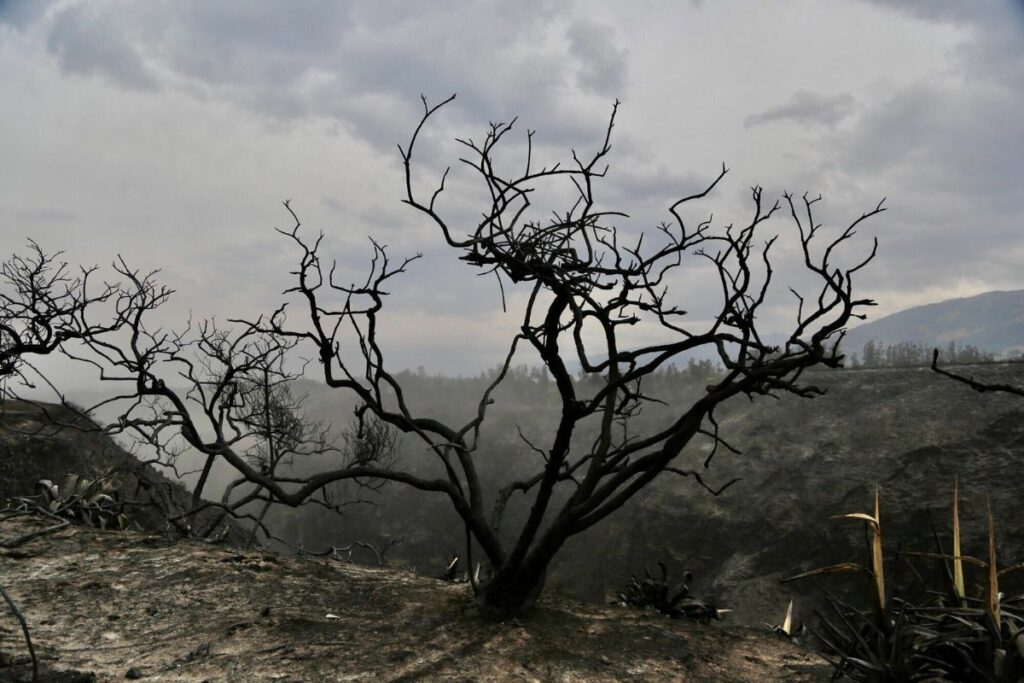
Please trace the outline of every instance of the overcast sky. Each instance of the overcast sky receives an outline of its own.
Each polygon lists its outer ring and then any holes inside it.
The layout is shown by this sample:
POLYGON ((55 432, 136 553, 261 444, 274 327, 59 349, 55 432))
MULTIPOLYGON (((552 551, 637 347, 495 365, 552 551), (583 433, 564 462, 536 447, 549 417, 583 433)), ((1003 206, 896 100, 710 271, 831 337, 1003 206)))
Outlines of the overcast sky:
MULTIPOLYGON (((879 236, 878 261, 861 277, 861 292, 880 301, 873 317, 918 304, 1024 284, 1024 3, 1014 0, 803 1, 463 2, 304 2, 173 0, 140 2, 0 0, 0 229, 4 258, 31 237, 75 263, 108 265, 116 253, 142 269, 162 268, 164 281, 179 293, 162 320, 173 326, 191 310, 196 317, 253 315, 276 307, 297 255, 272 229, 289 223, 279 202, 290 198, 306 225, 327 233, 324 251, 354 278, 366 265, 371 234, 399 256, 424 253, 388 300, 387 348, 396 365, 450 372, 475 371, 501 359, 494 346, 516 323, 502 314, 494 280, 481 280, 443 249, 439 235, 416 212, 400 204, 403 183, 396 143, 405 142, 418 119, 421 92, 433 101, 459 93, 430 129, 420 178, 426 183, 455 160, 454 136, 481 136, 488 122, 519 116, 520 130, 537 129, 538 157, 549 163, 597 147, 615 98, 622 101, 607 178, 596 190, 604 203, 632 214, 626 230, 647 229, 663 218, 673 200, 711 180, 725 161, 731 174, 701 208, 726 222, 744 219, 749 185, 761 184, 772 197, 784 190, 824 194, 822 217, 831 225, 851 220, 886 196, 890 210, 864 227, 854 251, 879 236)), ((479 212, 468 176, 457 176, 441 206, 458 220, 479 212)), ((782 332, 794 309, 775 306, 767 314, 767 327, 782 332)), ((794 265, 785 247, 779 251, 781 285, 794 265)), ((767 225, 766 234, 793 230, 782 218, 767 225)), ((692 298, 702 292, 694 282, 680 281, 692 298)))

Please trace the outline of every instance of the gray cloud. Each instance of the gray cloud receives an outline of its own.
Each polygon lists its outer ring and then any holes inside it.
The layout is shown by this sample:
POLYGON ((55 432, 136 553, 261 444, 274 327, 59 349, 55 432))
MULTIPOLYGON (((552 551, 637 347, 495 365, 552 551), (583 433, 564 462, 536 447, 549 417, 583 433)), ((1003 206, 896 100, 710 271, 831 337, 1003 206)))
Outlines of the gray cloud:
POLYGON ((0 204, 0 217, 8 216, 14 221, 53 223, 70 223, 79 218, 72 212, 52 207, 7 207, 0 204))
POLYGON ((1006 9, 1013 10, 1014 1, 1008 3, 1001 0, 975 0, 971 2, 963 2, 959 0, 866 0, 885 9, 904 12, 919 18, 932 21, 955 22, 962 22, 987 21, 1004 13, 1006 9))
POLYGON ((626 53, 616 46, 612 29, 608 26, 589 21, 577 21, 569 29, 567 33, 570 43, 570 52, 583 63, 577 74, 577 82, 583 90, 610 97, 624 97, 627 82, 626 53))
POLYGON ((858 187, 891 197, 885 222, 891 226, 880 234, 881 248, 875 268, 883 275, 866 282, 871 294, 886 307, 879 314, 948 297, 972 295, 992 289, 1020 289, 1021 217, 1024 213, 1024 170, 1018 150, 1024 149, 1024 125, 1018 113, 1024 108, 1024 95, 1004 88, 1005 81, 990 72, 976 72, 973 60, 963 62, 975 77, 966 86, 952 87, 935 84, 918 84, 902 89, 867 109, 857 125, 837 138, 830 169, 822 173, 833 186, 858 187))
POLYGON ((901 12, 925 21, 942 24, 970 31, 974 35, 960 45, 957 52, 963 64, 975 78, 997 81, 1011 87, 1024 89, 1024 3, 1019 0, 977 0, 969 3, 953 0, 866 0, 889 10, 901 12))
POLYGON ((801 90, 793 94, 789 102, 768 109, 760 113, 748 116, 743 124, 748 128, 770 122, 789 121, 801 124, 816 124, 833 127, 852 113, 855 107, 855 100, 852 95, 845 93, 833 95, 825 95, 801 90))
POLYGON ((227 3, 212 3, 193 0, 164 1, 151 4, 152 10, 134 20, 144 29, 147 42, 155 46, 167 68, 181 75, 214 85, 255 85, 270 88, 291 87, 308 70, 328 65, 336 61, 349 31, 354 28, 352 3, 317 0, 303 3, 302 12, 290 4, 257 0, 240 6, 227 3))
POLYGON ((625 84, 624 57, 605 28, 588 22, 574 27, 569 45, 557 40, 549 50, 538 50, 535 42, 554 26, 553 19, 566 14, 568 5, 542 0, 514 3, 487 2, 468 5, 450 0, 418 6, 415 12, 401 2, 362 3, 318 1, 304 4, 299 12, 291 5, 265 0, 254 0, 241 7, 195 0, 157 1, 140 5, 107 0, 61 7, 45 26, 50 50, 67 73, 102 75, 128 88, 176 87, 210 100, 227 100, 282 119, 325 118, 338 120, 381 149, 392 149, 416 108, 415 96, 421 92, 435 100, 460 92, 457 110, 463 120, 477 121, 518 116, 549 121, 548 131, 564 139, 583 141, 593 132, 568 104, 567 84, 576 81, 584 92, 620 94, 625 84), (582 62, 577 72, 572 66, 575 58, 582 62))
POLYGON ((1021 205, 1020 191, 1024 184, 1024 169, 1021 165, 1020 150, 1024 149, 1024 122, 1019 115, 1024 98, 1014 93, 980 88, 969 97, 939 87, 917 86, 902 91, 868 114, 846 142, 844 165, 853 173, 901 172, 916 183, 915 190, 929 193, 938 198, 956 195, 978 199, 985 197, 987 209, 1021 205))
POLYGON ((50 30, 48 45, 51 52, 56 55, 62 69, 72 74, 103 74, 128 88, 154 89, 157 85, 156 80, 144 62, 141 54, 132 43, 130 35, 126 35, 124 26, 111 15, 94 6, 82 4, 65 8, 56 15, 50 30))
MULTIPOLYGON (((843 225, 886 194, 892 210, 863 228, 853 252, 879 232, 883 249, 861 280, 886 309, 989 288, 1024 286, 1019 264, 1024 167, 1016 150, 1024 149, 1024 19, 1017 3, 825 1, 754 10, 740 2, 686 3, 644 0, 628 11, 613 3, 520 2, 276 2, 212 3, 201 0, 35 2, 0 0, 0 157, 20 160, 0 167, 0 235, 15 246, 28 234, 84 263, 104 263, 120 251, 141 267, 163 267, 168 283, 182 292, 175 305, 202 315, 231 316, 233 309, 262 310, 278 302, 293 256, 270 229, 287 221, 277 201, 291 196, 310 231, 325 230, 327 249, 350 278, 366 273, 369 233, 390 245, 396 258, 424 251, 424 257, 396 282, 388 305, 398 366, 415 356, 452 364, 492 355, 473 336, 501 319, 498 289, 445 250, 434 227, 400 202, 403 186, 395 143, 406 141, 420 115, 420 92, 435 101, 457 91, 460 96, 422 133, 414 182, 429 189, 449 163, 455 167, 439 206, 457 229, 469 230, 487 199, 470 171, 460 167, 455 135, 480 139, 490 121, 521 117, 498 161, 512 173, 521 168, 526 128, 536 129, 534 163, 571 162, 569 148, 591 153, 603 138, 612 97, 623 96, 607 177, 595 184, 599 207, 629 212, 618 225, 629 238, 665 218, 670 201, 707 185, 724 160, 733 170, 713 196, 692 206, 687 217, 740 222, 749 214, 749 184, 764 183, 772 200, 783 187, 824 193, 821 217, 826 226, 843 225)), ((686 267, 678 292, 688 308, 708 294, 705 276, 686 267)), ((801 269, 793 249, 780 243, 776 262, 781 294, 801 269)), ((565 194, 537 192, 536 218, 559 205, 565 194)), ((783 215, 763 232, 793 233, 783 215)), ((782 307, 765 323, 781 327, 791 320, 782 307)))
POLYGON ((0 0, 0 24, 6 24, 20 30, 35 23, 50 10, 57 0, 0 0))

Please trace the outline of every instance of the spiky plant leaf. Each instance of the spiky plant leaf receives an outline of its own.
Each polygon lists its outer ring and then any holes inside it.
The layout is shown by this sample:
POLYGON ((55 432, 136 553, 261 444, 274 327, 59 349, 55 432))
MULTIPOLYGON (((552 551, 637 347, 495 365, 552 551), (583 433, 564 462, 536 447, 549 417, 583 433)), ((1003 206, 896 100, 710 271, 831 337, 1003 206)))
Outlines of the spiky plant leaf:
MULTIPOLYGON (((951 560, 958 558, 964 562, 981 567, 987 567, 987 562, 972 556, 962 555, 956 555, 941 553, 936 553, 912 551, 903 551, 902 555, 925 558, 929 558, 951 560)), ((1017 567, 1024 567, 1024 563, 1017 567)))
POLYGON ((868 522, 873 528, 878 526, 878 518, 865 513, 849 513, 847 514, 835 515, 832 519, 856 519, 868 522))
POLYGON ((784 620, 782 626, 782 632, 787 636, 792 636, 792 626, 793 606, 794 602, 792 598, 789 602, 784 620))
POLYGON ((997 634, 1001 628, 1001 621, 999 599, 998 572, 996 561, 996 553, 994 523, 990 500, 987 496, 986 501, 988 528, 988 568, 986 590, 985 595, 986 609, 993 622, 997 634))
POLYGON ((1024 569, 1024 563, 1019 563, 999 570, 997 574, 1001 577, 1010 573, 1024 569))
POLYGON ((884 622, 886 616, 886 596, 883 565, 883 553, 880 520, 880 495, 879 488, 876 484, 874 502, 874 524, 872 528, 872 543, 871 547, 872 563, 872 572, 874 580, 878 613, 879 619, 884 622))
POLYGON ((49 480, 43 479, 37 482, 37 488, 41 490, 43 495, 51 502, 59 498, 58 491, 58 487, 49 480))
MULTIPOLYGON (((814 632, 827 649, 825 655, 835 669, 834 678, 845 677, 860 681, 986 681, 991 682, 1024 681, 1024 616, 1016 611, 1024 601, 1024 596, 1000 598, 998 577, 1009 570, 1024 568, 1024 563, 999 571, 995 547, 994 521, 990 501, 987 506, 988 536, 988 562, 965 556, 958 537, 951 554, 946 552, 933 529, 938 553, 905 553, 957 562, 962 576, 964 562, 978 565, 986 570, 987 578, 984 594, 981 598, 966 597, 964 580, 958 587, 952 563, 947 564, 946 591, 932 591, 936 598, 923 606, 914 606, 895 595, 885 603, 886 610, 861 610, 826 594, 835 615, 830 620, 819 614, 820 623, 814 632)), ((871 531, 868 540, 871 569, 849 563, 812 571, 793 578, 860 569, 872 576, 876 598, 886 595, 879 564, 881 539, 879 494, 877 488, 873 515, 860 513, 842 516, 867 522, 871 531)), ((959 490, 954 482, 954 526, 959 529, 959 490)))
POLYGON ((781 580, 780 583, 786 583, 814 576, 856 571, 868 571, 864 566, 854 563, 841 563, 834 565, 812 570, 790 577, 781 580))
POLYGON ((104 493, 98 493, 86 499, 87 504, 97 506, 111 506, 115 505, 115 502, 111 496, 104 493))
POLYGON ((958 477, 954 477, 954 484, 952 521, 953 541, 953 545, 954 589, 957 597, 962 604, 966 596, 964 578, 961 545, 959 511, 958 482, 958 477))
POLYGON ((68 474, 65 478, 61 486, 61 498, 67 499, 79 492, 80 482, 80 478, 75 474, 68 474))
POLYGON ((1016 650, 1018 659, 1024 660, 1024 632, 1017 627, 1012 622, 1008 622, 1008 627, 1010 634, 1010 643, 1016 650))

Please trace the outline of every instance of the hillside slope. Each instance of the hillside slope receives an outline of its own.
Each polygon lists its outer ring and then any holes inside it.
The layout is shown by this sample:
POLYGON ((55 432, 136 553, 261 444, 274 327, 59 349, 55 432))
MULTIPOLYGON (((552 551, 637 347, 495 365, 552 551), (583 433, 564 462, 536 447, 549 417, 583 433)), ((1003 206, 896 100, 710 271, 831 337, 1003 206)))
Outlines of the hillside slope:
MULTIPOLYGON (((358 681, 620 681, 815 681, 829 678, 819 659, 759 630, 704 627, 626 608, 598 608, 548 596, 529 618, 504 622, 482 615, 473 604, 467 587, 392 570, 367 569, 334 561, 278 556, 192 542, 171 544, 166 539, 129 532, 102 532, 72 526, 14 551, 0 550, 0 576, 32 625, 32 634, 46 669, 94 673, 97 681, 119 681, 129 677, 167 681, 281 682, 358 681)), ((25 672, 23 643, 13 617, 0 618, 0 663, 14 658, 18 666, 0 666, 0 681, 25 672)), ((22 533, 37 522, 21 519, 0 523, 0 535, 22 533)))
MULTIPOLYGON (((0 506, 16 496, 31 496, 37 493, 37 482, 47 479, 60 487, 69 475, 77 475, 93 481, 103 478, 111 483, 114 495, 125 504, 124 511, 135 526, 148 531, 164 531, 169 527, 161 510, 170 507, 183 510, 191 505, 190 493, 150 465, 144 464, 99 430, 96 424, 64 407, 52 404, 36 404, 19 401, 0 401, 0 506)), ((214 518, 211 511, 199 515, 200 525, 214 518)), ((229 521, 224 521, 234 529, 238 527, 229 521)))
POLYGON ((70 473, 95 477, 102 472, 131 464, 129 457, 110 439, 96 432, 96 425, 61 406, 49 404, 34 405, 25 401, 0 401, 0 503, 14 496, 34 494, 37 481, 44 479, 59 482, 70 473), (69 425, 61 428, 58 423, 69 425))
MULTIPOLYGON (((967 552, 982 553, 984 497, 991 495, 999 529, 1000 556, 1006 565, 1024 561, 1024 529, 1014 522, 1024 514, 1024 485, 1019 474, 1024 463, 1024 399, 1000 394, 981 395, 923 368, 818 372, 806 377, 828 391, 814 400, 796 398, 736 400, 717 413, 723 436, 742 451, 738 456, 722 449, 705 476, 715 486, 737 477, 742 479, 716 499, 687 479, 666 476, 599 525, 567 543, 548 574, 547 589, 595 602, 611 600, 630 577, 660 560, 668 564, 670 579, 691 570, 693 594, 734 610, 728 622, 753 625, 779 622, 791 596, 805 617, 822 602, 817 589, 856 585, 857 578, 828 578, 781 586, 778 580, 815 567, 862 559, 863 531, 859 524, 832 520, 832 515, 869 510, 874 484, 880 485, 887 549, 934 550, 927 513, 933 509, 940 532, 946 530, 953 476, 959 473, 967 552)), ((361 540, 383 545, 386 539, 404 539, 388 556, 435 575, 454 551, 462 552, 462 527, 442 497, 393 486, 386 488, 378 506, 352 507, 339 519, 311 508, 277 518, 279 532, 314 549, 361 540)), ((488 467, 514 468, 521 447, 516 432, 518 426, 531 436, 550 433, 551 397, 543 392, 527 400, 527 388, 511 389, 494 404, 492 423, 483 440, 488 467)), ((445 380, 444 390, 423 391, 423 396, 446 396, 445 402, 423 403, 424 409, 443 418, 466 408, 457 402, 474 392, 467 381, 445 380)), ((1024 363, 959 368, 982 378, 1024 385, 1024 363)), ((706 442, 681 456, 679 467, 700 468, 708 449, 706 442)), ((326 410, 335 394, 311 396, 309 400, 325 414, 346 415, 347 409, 326 410)), ((664 378, 659 395, 680 403, 688 389, 666 390, 664 378)), ((521 497, 515 499, 520 514, 530 501, 521 497)), ((654 409, 642 419, 659 420, 654 409)))
MULTIPOLYGON (((844 513, 870 511, 874 486, 880 486, 885 545, 890 560, 898 550, 934 551, 929 513, 941 535, 948 538, 953 477, 959 476, 965 553, 983 555, 985 498, 991 499, 996 521, 1000 563, 1007 566, 1024 561, 1024 529, 1017 522, 1024 513, 1024 399, 1003 394, 979 394, 923 368, 846 371, 822 374, 817 382, 829 392, 810 401, 786 400, 735 405, 723 418, 722 429, 744 454, 722 459, 714 465, 718 477, 738 476, 744 479, 717 500, 675 487, 662 489, 645 499, 642 517, 658 516, 688 542, 677 553, 700 558, 699 567, 712 574, 723 604, 737 609, 737 621, 765 621, 793 596, 806 616, 812 606, 821 606, 819 589, 863 588, 855 577, 826 577, 797 584, 779 585, 779 580, 805 570, 842 562, 865 560, 863 524, 831 518, 844 513)), ((957 368, 980 378, 1024 385, 1024 368, 1017 364, 957 368)), ((901 587, 915 586, 909 568, 900 565, 901 587)), ((1020 577, 1010 576, 1004 589, 1009 593, 1021 590, 1020 577)), ((918 571, 939 570, 934 560, 915 563, 918 571)), ((668 539, 651 532, 650 547, 668 539)))

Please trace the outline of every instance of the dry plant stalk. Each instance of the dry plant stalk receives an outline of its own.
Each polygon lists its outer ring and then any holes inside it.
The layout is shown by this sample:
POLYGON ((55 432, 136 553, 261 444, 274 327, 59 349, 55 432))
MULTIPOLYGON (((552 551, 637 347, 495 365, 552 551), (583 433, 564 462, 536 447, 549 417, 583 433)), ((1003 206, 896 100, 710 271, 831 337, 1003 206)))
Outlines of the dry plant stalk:
POLYGON ((959 511, 958 477, 954 477, 954 482, 952 524, 953 536, 953 542, 954 591, 962 606, 966 596, 964 580, 960 530, 959 511))
POLYGON ((997 633, 1001 630, 1000 604, 996 555, 994 524, 990 498, 986 497, 987 518, 988 526, 988 561, 985 600, 986 610, 991 618, 997 633))

